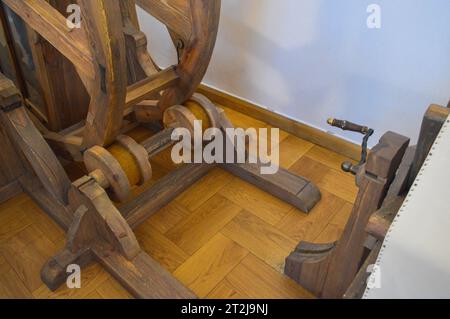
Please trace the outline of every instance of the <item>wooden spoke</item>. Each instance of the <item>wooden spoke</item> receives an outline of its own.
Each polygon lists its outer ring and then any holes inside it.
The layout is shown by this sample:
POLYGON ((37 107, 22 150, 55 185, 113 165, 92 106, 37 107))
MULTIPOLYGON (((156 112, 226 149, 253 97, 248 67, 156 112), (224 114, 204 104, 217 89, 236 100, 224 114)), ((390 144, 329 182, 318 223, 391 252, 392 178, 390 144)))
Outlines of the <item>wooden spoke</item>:
POLYGON ((27 22, 29 26, 37 32, 72 62, 76 67, 79 72, 89 79, 95 79, 94 58, 91 53, 88 41, 83 31, 79 29, 72 29, 67 26, 66 18, 62 15, 54 8, 50 4, 43 0, 24 0, 20 1, 14 0, 3 0, 4 3, 18 15, 27 22))
MULTIPOLYGON (((168 27, 172 31, 179 35, 187 43, 191 36, 192 32, 192 21, 190 1, 182 0, 167 0, 163 1, 157 0, 136 0, 136 3, 143 9, 168 27)), ((208 2, 211 0, 205 0, 208 2)))
POLYGON ((147 78, 128 87, 126 99, 126 108, 131 107, 141 102, 150 98, 155 94, 173 85, 179 79, 178 75, 173 67, 171 67, 165 70, 147 78))
POLYGON ((121 14, 119 0, 78 0, 84 17, 83 23, 93 50, 96 61, 95 71, 96 75, 96 81, 89 83, 85 83, 91 98, 84 134, 83 146, 87 148, 97 145, 103 146, 111 144, 119 134, 122 126, 124 106, 126 94, 126 56, 124 35, 121 24, 116 22, 121 21, 121 14))

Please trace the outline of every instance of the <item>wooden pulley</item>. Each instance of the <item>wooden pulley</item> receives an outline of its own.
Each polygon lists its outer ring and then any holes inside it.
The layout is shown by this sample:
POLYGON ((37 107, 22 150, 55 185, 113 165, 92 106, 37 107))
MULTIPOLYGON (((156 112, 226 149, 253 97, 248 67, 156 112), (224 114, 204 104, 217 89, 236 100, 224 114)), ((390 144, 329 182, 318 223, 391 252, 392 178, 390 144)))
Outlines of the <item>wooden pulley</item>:
POLYGON ((201 94, 196 93, 183 105, 176 105, 166 110, 163 121, 166 127, 175 127, 173 128, 182 127, 188 129, 193 137, 194 131, 194 120, 202 120, 202 127, 204 131, 209 128, 220 128, 220 113, 216 106, 211 101, 201 94))
POLYGON ((93 178, 104 188, 111 188, 119 201, 125 201, 131 194, 131 187, 144 184, 152 178, 152 169, 146 149, 129 136, 121 135, 116 140, 116 142, 107 149, 97 146, 91 148, 84 153, 84 159, 85 165, 93 178))
POLYGON ((109 151, 102 147, 98 146, 94 146, 86 151, 84 154, 84 163, 91 177, 92 177, 104 188, 111 188, 119 201, 126 201, 131 195, 131 186, 128 178, 125 172, 119 162, 109 151))

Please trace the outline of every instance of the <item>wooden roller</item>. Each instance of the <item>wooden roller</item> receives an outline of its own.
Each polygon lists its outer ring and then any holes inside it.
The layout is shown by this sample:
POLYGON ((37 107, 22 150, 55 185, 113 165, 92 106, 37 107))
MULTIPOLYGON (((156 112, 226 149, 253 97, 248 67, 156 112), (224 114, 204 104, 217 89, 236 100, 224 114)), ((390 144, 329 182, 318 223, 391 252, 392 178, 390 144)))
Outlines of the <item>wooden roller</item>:
POLYGON ((111 188, 117 199, 122 202, 127 200, 130 196, 132 187, 143 185, 152 178, 152 169, 148 158, 148 154, 145 148, 130 137, 125 135, 121 135, 116 140, 116 142, 107 149, 99 146, 95 146, 91 148, 84 153, 84 163, 91 176, 104 188, 111 188))

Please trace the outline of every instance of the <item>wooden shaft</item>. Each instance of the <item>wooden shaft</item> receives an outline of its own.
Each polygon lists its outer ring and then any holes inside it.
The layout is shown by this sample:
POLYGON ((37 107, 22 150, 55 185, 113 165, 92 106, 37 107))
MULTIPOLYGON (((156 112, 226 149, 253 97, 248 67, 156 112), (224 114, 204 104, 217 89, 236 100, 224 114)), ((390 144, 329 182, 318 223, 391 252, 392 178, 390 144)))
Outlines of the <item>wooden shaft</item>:
POLYGON ((141 145, 145 148, 148 153, 149 158, 153 158, 166 149, 171 146, 176 142, 172 140, 171 137, 174 130, 173 128, 167 128, 158 133, 142 142, 141 145))

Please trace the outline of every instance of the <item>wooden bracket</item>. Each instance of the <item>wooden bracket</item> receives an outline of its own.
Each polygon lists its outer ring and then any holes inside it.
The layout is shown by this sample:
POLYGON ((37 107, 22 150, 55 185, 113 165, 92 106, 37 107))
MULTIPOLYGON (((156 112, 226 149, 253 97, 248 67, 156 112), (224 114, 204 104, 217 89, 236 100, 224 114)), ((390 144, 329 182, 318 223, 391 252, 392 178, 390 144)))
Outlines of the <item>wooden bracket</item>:
POLYGON ((409 138, 388 131, 380 140, 379 144, 373 148, 367 162, 363 168, 364 172, 360 177, 360 190, 350 218, 343 235, 337 244, 318 245, 310 243, 300 243, 298 247, 286 260, 285 273, 304 287, 319 297, 326 298, 342 298, 357 273, 363 256, 366 236, 365 228, 371 214, 379 209, 395 176, 409 143, 409 138))

